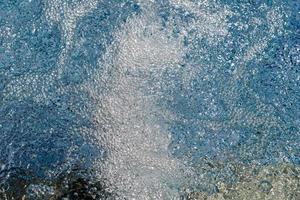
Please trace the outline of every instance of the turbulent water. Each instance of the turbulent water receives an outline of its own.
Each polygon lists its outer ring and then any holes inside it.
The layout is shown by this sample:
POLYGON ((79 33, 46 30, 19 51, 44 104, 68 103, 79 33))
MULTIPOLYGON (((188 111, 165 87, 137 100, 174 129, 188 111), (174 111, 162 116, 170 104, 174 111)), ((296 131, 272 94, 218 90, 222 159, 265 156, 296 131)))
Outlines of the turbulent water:
MULTIPOLYGON (((287 185, 294 190, 287 192, 290 199, 297 199, 300 195, 299 181, 300 143, 300 3, 296 0, 84 0, 0 0, 0 199, 130 199, 206 199, 197 192, 212 197, 223 190, 219 184, 242 185, 244 174, 265 167, 269 169, 275 166, 289 166, 298 180, 287 185)), ((267 194, 277 186, 264 179, 256 190, 267 194)), ((243 199, 236 194, 235 199, 243 199)))

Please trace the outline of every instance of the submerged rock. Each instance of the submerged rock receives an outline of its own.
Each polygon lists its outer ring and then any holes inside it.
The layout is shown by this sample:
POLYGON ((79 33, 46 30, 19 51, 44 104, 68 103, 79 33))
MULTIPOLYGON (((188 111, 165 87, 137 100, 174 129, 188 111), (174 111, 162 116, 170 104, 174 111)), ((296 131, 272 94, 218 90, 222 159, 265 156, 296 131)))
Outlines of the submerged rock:
POLYGON ((29 200, 38 200, 49 199, 50 197, 54 195, 54 189, 53 187, 41 184, 32 184, 28 186, 26 190, 26 198, 29 200))
POLYGON ((16 170, 16 172, 9 177, 5 184, 0 184, 0 200, 11 200, 15 199, 26 200, 85 200, 116 199, 117 196, 110 191, 109 188, 103 180, 94 180, 91 173, 89 173, 84 170, 75 170, 60 175, 56 178, 50 181, 43 180, 37 178, 33 180, 31 175, 24 170, 16 170), (27 180, 30 178, 32 180, 27 180))
POLYGON ((236 168, 237 176, 239 177, 239 181, 233 184, 231 183, 226 183, 222 182, 218 183, 218 192, 211 195, 205 192, 198 192, 196 191, 188 193, 184 199, 191 200, 224 200, 228 199, 233 200, 284 200, 288 199, 292 200, 296 200, 300 198, 300 170, 299 166, 296 166, 284 164, 280 164, 275 166, 265 166, 261 167, 249 166, 240 166, 236 168), (257 171, 258 170, 257 174, 248 172, 257 171))

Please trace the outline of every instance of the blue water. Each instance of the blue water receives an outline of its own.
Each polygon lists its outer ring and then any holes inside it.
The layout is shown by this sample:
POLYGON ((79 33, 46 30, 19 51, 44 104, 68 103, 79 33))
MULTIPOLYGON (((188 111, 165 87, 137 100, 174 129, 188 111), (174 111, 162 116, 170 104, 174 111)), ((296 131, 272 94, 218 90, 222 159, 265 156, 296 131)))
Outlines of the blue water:
MULTIPOLYGON (((120 154, 115 154, 113 149, 118 149, 118 144, 111 144, 106 140, 120 139, 122 145, 146 145, 138 138, 145 133, 145 140, 153 140, 153 149, 158 141, 166 141, 168 157, 188 168, 195 168, 207 160, 234 163, 268 165, 283 163, 300 165, 300 2, 295 0, 262 0, 236 1, 219 0, 201 3, 192 0, 172 1, 163 0, 149 1, 122 0, 118 1, 42 0, 0 0, 0 188, 8 189, 12 175, 17 169, 29 172, 25 179, 28 184, 41 180, 55 181, 59 175, 79 166, 84 169, 105 171, 106 167, 98 167, 113 155, 119 160, 128 160, 129 156, 121 146, 120 154), (129 108, 105 107, 108 97, 112 96, 112 105, 128 94, 129 108), (138 95, 155 98, 144 104, 138 101, 138 95), (152 136, 157 130, 153 128, 157 125, 164 127, 158 136, 152 136), (115 127, 121 127, 126 137, 119 137, 115 127), (138 129, 136 139, 127 139, 138 129), (138 118, 126 115, 132 112, 138 118), (126 119, 118 121, 124 113, 126 119), (164 139, 169 134, 170 140, 164 139)), ((209 176, 222 180, 233 176, 224 172, 216 175, 212 172, 209 176)), ((131 177, 117 168, 115 176, 126 176, 131 184, 131 177)), ((164 174, 171 172, 159 166, 157 172, 164 174)), ((119 196, 138 197, 125 192, 121 191, 119 196)), ((141 150, 139 156, 148 158, 148 152, 141 150)), ((153 195, 151 189, 140 199, 153 195)), ((150 166, 149 161, 141 161, 141 166, 150 166)), ((108 181, 113 185, 119 179, 108 181)), ((116 190, 127 188, 116 186, 116 190)), ((151 187, 147 183, 141 187, 151 187)), ((157 154, 150 154, 151 159, 157 154)))

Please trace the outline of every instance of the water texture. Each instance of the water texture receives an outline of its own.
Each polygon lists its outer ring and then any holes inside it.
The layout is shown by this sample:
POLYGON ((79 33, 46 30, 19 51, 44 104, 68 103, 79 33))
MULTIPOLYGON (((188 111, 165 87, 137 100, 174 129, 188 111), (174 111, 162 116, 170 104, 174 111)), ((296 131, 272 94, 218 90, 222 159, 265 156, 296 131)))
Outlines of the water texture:
POLYGON ((0 200, 15 200, 150 199, 300 199, 300 4, 298 0, 0 0, 0 200))

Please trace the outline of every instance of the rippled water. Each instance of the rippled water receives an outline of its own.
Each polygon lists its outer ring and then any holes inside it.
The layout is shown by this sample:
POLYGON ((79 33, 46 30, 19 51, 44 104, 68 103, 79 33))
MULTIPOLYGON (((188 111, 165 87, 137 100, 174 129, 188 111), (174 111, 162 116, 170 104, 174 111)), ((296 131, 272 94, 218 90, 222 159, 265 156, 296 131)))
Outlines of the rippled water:
POLYGON ((0 199, 126 199, 300 199, 299 177, 300 147, 300 3, 296 0, 119 0, 0 0, 0 199))

